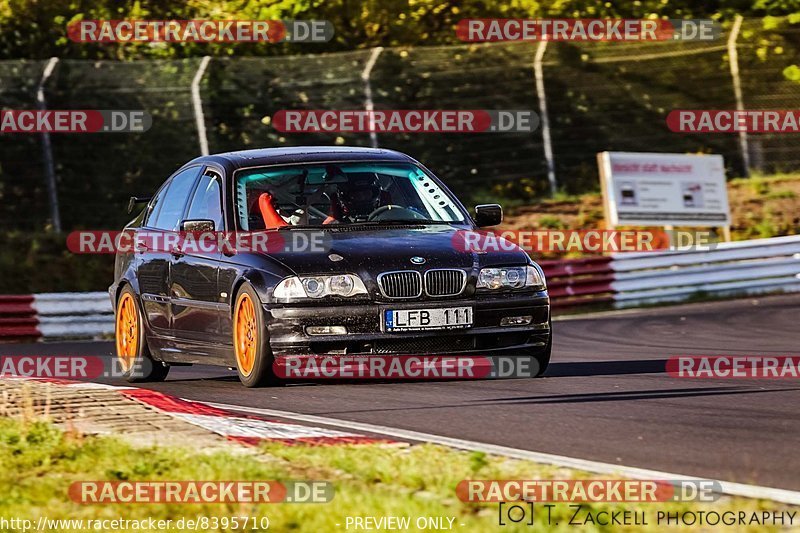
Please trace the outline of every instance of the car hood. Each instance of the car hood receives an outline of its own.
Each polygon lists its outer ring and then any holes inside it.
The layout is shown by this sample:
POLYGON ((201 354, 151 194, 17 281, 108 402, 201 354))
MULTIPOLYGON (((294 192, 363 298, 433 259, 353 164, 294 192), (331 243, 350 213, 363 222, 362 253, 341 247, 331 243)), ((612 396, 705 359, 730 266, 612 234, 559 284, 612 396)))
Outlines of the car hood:
POLYGON ((345 226, 336 229, 314 230, 290 230, 281 232, 284 236, 286 250, 269 253, 270 257, 281 262, 296 274, 318 274, 352 272, 373 277, 378 273, 396 270, 425 270, 435 268, 461 268, 468 269, 494 265, 523 265, 529 261, 527 253, 516 247, 499 251, 475 252, 465 250, 457 244, 459 231, 463 232, 467 228, 439 225, 372 228, 345 226), (304 248, 303 244, 315 239, 319 246, 304 248))

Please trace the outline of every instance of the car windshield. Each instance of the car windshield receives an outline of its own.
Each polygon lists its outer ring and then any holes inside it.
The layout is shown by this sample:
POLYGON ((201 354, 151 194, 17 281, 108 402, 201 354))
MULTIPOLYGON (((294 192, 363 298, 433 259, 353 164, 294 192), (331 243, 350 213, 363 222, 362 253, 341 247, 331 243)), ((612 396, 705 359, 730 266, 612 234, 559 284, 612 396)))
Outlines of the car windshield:
POLYGON ((422 169, 412 164, 363 163, 314 164, 248 169, 236 173, 236 203, 240 227, 246 231, 296 226, 319 226, 349 224, 436 223, 464 223, 464 216, 454 200, 422 169))

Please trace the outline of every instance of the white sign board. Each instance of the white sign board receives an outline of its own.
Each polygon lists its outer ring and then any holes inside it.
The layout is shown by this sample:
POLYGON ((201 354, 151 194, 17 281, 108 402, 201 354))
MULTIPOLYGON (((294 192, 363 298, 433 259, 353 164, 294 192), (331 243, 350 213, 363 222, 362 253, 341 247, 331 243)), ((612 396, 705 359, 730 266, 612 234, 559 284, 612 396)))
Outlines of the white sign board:
POLYGON ((598 154, 602 190, 608 227, 620 226, 728 226, 731 222, 723 159, 721 155, 698 155, 620 152, 603 152, 598 154))

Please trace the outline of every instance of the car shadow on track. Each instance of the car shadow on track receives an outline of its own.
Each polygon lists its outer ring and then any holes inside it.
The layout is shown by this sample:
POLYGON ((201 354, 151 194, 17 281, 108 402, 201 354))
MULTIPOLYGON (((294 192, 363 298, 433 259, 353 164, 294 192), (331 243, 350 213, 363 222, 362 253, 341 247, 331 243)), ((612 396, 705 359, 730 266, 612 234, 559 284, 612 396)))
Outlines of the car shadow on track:
POLYGON ((431 411, 439 409, 485 407, 508 405, 558 404, 613 401, 672 399, 708 396, 729 395, 756 393, 781 392, 800 389, 756 389, 741 387, 716 387, 712 388, 675 389, 661 390, 641 390, 622 392, 617 391, 581 394, 547 395, 522 397, 488 398, 468 400, 458 403, 431 405, 415 407, 384 408, 352 409, 314 412, 315 415, 334 415, 399 411, 431 411))
POLYGON ((391 411, 428 411, 445 408, 481 407, 486 406, 547 404, 642 400, 669 399, 710 396, 776 392, 782 392, 800 389, 796 388, 770 389, 756 389, 741 387, 715 387, 713 388, 675 389, 661 390, 641 390, 622 392, 605 392, 581 394, 551 395, 466 400, 462 403, 430 406, 394 408, 377 408, 320 412, 313 413, 318 415, 386 412, 391 411))
POLYGON ((667 359, 648 359, 643 360, 597 361, 573 362, 551 362, 544 377, 569 377, 614 375, 645 374, 666 373, 667 359))
MULTIPOLYGON (((545 375, 546 378, 565 377, 578 377, 665 373, 667 359, 650 359, 648 360, 600 361, 582 362, 566 362, 550 363, 545 375)), ((462 379, 458 380, 442 378, 438 379, 362 379, 358 380, 348 379, 291 380, 286 383, 294 385, 307 384, 365 384, 411 382, 433 382, 466 381, 462 379)), ((230 376, 201 377, 193 378, 185 377, 169 380, 186 382, 191 381, 238 381, 236 375, 230 376)))
MULTIPOLYGON (((654 374, 665 373, 667 359, 650 359, 642 360, 600 361, 572 362, 554 362, 550 364, 545 374, 544 378, 604 376, 642 374, 654 374)), ((482 381, 474 380, 438 378, 434 379, 390 379, 380 378, 378 379, 307 379, 288 380, 283 383, 288 386, 317 385, 337 385, 341 384, 356 385, 373 385, 377 384, 433 382, 442 383, 457 381, 482 381)), ((238 378, 234 375, 229 376, 199 377, 182 377, 167 380, 175 382, 205 381, 210 382, 238 382, 238 378)), ((503 379, 530 379, 509 377, 503 379)))

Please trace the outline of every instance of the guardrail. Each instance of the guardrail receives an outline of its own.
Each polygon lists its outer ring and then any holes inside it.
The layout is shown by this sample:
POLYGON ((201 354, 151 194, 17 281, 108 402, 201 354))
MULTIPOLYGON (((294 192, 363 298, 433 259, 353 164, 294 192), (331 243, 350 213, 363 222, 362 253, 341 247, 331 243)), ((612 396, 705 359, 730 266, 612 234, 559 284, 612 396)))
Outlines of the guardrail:
POLYGON ((37 313, 32 304, 34 300, 33 295, 5 295, 0 297, 0 340, 17 340, 36 339, 42 335, 38 329, 39 321, 37 317, 37 313))
MULTIPOLYGON (((667 251, 626 253, 578 259, 539 261, 547 277, 552 306, 557 310, 592 305, 623 307, 681 301, 702 296, 730 296, 774 292, 800 292, 800 235, 767 239, 722 243, 708 251, 667 251)), ((106 292, 84 293, 50 293, 33 295, 0 296, 0 341, 13 341, 56 338, 90 338, 114 334, 112 307, 106 292)))
POLYGON ((623 307, 682 300, 703 295, 724 296, 755 294, 767 292, 800 292, 800 235, 766 239, 722 243, 710 251, 626 253, 614 255, 611 263, 616 279, 610 284, 615 294, 615 307, 623 307))
POLYGON ((538 261, 544 271, 552 306, 556 308, 572 307, 589 304, 599 304, 614 301, 614 290, 611 283, 615 280, 611 257, 595 257, 567 260, 550 260, 538 261))
POLYGON ((707 295, 717 297, 776 292, 800 292, 800 235, 774 238, 722 243, 707 251, 666 251, 619 253, 604 257, 540 262, 548 279, 553 308, 561 308, 608 302, 613 302, 614 307, 630 307, 657 303, 682 301, 707 295))
POLYGON ((93 338, 114 333, 113 311, 107 292, 87 292, 85 293, 46 293, 31 295, 0 296, 0 341, 22 341, 55 338, 93 338))

